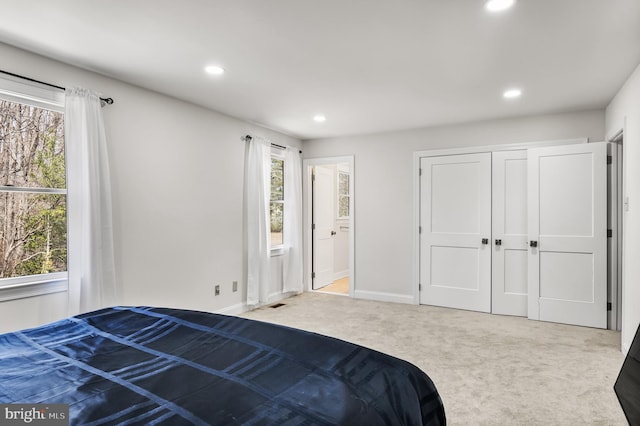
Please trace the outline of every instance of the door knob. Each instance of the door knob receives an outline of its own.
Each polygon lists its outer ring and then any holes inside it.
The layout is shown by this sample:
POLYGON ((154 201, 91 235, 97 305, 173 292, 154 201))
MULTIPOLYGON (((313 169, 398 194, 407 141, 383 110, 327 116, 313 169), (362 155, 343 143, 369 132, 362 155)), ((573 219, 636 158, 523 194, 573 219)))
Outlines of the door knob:
POLYGON ((538 246, 538 242, 536 241, 532 241, 534 240, 530 241, 530 247, 535 248, 538 246))
POLYGON ((498 246, 500 246, 502 244, 502 240, 500 239, 496 239, 495 241, 495 245, 498 246))
POLYGON ((482 240, 482 244, 484 245, 488 244, 489 241, 488 238, 483 238, 482 240))

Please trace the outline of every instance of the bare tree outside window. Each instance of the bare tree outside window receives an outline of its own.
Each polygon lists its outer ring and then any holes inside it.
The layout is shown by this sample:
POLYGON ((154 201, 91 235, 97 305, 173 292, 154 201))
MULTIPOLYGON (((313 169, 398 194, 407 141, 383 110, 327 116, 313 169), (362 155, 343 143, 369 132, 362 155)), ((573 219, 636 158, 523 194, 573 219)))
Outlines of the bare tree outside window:
POLYGON ((15 102, 0 100, 0 278, 4 278, 67 271, 67 238, 64 121, 62 113, 15 102))
POLYGON ((349 216, 350 197, 349 190, 349 184, 350 174, 340 171, 339 170, 338 177, 339 177, 338 184, 338 218, 348 218, 349 216))
POLYGON ((270 200, 270 219, 271 241, 271 246, 275 247, 283 245, 283 227, 284 205, 284 160, 276 157, 271 157, 271 177, 270 200))

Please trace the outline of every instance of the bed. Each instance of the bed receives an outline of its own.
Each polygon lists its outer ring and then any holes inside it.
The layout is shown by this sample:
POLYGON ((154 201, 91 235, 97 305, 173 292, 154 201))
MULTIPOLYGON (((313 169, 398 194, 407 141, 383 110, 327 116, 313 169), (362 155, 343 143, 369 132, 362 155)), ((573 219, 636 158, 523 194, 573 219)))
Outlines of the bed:
POLYGON ((326 425, 344 424, 353 425, 442 425, 446 423, 443 404, 433 383, 425 373, 410 363, 351 343, 292 328, 230 316, 178 309, 147 307, 112 307, 72 317, 36 328, 0 335, 0 403, 68 404, 71 424, 179 424, 326 425))

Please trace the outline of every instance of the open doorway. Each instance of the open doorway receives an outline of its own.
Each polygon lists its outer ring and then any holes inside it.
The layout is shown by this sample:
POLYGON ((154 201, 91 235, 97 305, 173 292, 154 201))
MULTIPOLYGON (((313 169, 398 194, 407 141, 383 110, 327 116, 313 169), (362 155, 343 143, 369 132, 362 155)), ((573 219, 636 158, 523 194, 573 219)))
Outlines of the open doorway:
POLYGON ((306 250, 305 261, 305 274, 306 288, 310 290, 352 296, 355 288, 353 265, 353 252, 354 212, 353 157, 334 157, 322 159, 310 159, 304 161, 305 195, 305 246, 306 250))

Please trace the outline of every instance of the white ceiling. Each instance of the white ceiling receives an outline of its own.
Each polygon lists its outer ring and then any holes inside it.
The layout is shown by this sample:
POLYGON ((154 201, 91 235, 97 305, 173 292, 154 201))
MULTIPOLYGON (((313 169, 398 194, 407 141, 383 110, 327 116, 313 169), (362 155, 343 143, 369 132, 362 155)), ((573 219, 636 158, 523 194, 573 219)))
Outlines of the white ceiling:
MULTIPOLYGON (((404 129, 494 118, 601 108, 608 103, 640 61, 640 0, 519 0, 511 10, 497 14, 485 12, 482 0, 55 0, 0 0, 0 41, 182 99, 304 139, 404 129), (202 69, 209 64, 220 64, 227 70, 223 77, 207 76, 202 69), (514 85, 523 89, 522 98, 506 101, 500 94, 514 85), (317 124, 311 118, 320 112, 328 117, 325 123, 317 124)), ((10 63, 0 66, 10 72, 10 63)))

